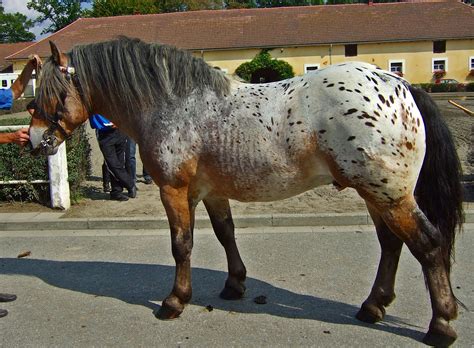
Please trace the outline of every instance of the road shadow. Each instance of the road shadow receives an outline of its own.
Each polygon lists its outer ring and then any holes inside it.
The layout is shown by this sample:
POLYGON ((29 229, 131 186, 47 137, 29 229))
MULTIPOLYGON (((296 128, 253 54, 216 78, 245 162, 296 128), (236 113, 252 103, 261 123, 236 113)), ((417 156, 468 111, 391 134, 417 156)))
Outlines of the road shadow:
MULTIPOLYGON (((168 295, 174 281, 175 266, 92 261, 59 261, 32 259, 0 258, 0 275, 16 275, 37 277, 51 286, 97 296, 101 296, 118 299, 128 304, 145 306, 156 313, 160 306, 150 301, 161 301, 168 295)), ((204 307, 211 306, 216 309, 232 312, 267 314, 286 318, 315 320, 323 322, 367 327, 420 341, 424 334, 423 329, 404 322, 399 318, 387 315, 384 321, 375 325, 367 324, 354 319, 359 307, 345 303, 318 297, 296 293, 253 278, 248 278, 246 282, 247 292, 244 299, 237 301, 225 301, 218 297, 227 276, 226 272, 200 268, 192 268, 193 294, 192 304, 204 307), (264 295, 267 299, 267 304, 258 304, 253 301, 255 297, 264 295)))

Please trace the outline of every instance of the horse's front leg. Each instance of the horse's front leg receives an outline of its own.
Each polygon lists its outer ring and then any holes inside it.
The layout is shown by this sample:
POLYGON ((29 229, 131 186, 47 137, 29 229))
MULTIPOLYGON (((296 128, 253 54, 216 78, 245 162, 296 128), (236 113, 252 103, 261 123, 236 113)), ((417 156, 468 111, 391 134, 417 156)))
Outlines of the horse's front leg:
POLYGON ((227 300, 233 300, 242 298, 245 291, 245 286, 246 270, 239 253, 236 243, 234 233, 234 226, 228 199, 218 198, 206 198, 203 201, 207 210, 215 233, 219 241, 225 249, 228 267, 228 276, 224 288, 220 294, 220 297, 227 300))
POLYGON ((170 226, 171 234, 172 252, 176 265, 174 285, 172 291, 164 301, 157 315, 161 319, 173 319, 179 316, 184 309, 184 306, 190 301, 192 296, 191 273, 191 253, 193 244, 194 210, 195 206, 189 202, 187 186, 176 188, 165 185, 160 188, 161 199, 165 207, 170 226))

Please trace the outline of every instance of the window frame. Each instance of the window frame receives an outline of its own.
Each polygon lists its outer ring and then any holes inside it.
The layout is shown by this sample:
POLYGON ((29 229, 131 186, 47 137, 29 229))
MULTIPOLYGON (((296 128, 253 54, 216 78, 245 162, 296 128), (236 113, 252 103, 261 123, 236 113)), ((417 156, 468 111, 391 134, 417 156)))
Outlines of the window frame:
POLYGON ((345 49, 345 57, 357 57, 358 55, 358 45, 356 44, 346 44, 344 45, 345 49), (348 54, 349 49, 350 50, 353 49, 355 50, 355 54, 348 54))
POLYGON ((433 50, 432 48, 433 53, 437 54, 440 53, 446 53, 446 40, 434 40, 433 43, 433 50), (440 50, 436 50, 435 47, 436 44, 443 44, 444 46, 444 48, 440 50))
POLYGON ((396 73, 396 71, 392 71, 391 66, 392 64, 397 63, 401 63, 402 70, 401 71, 402 74, 405 75, 406 65, 405 59, 392 59, 388 61, 388 71, 393 72, 391 73, 396 73))
POLYGON ((432 58, 432 61, 431 68, 433 74, 436 71, 443 71, 447 72, 448 70, 448 58, 446 57, 440 57, 436 58, 432 58), (442 61, 440 60, 444 60, 444 69, 434 69, 435 61, 442 61))
POLYGON ((474 70, 474 56, 470 56, 468 62, 468 69, 469 71, 474 70))
POLYGON ((307 63, 309 64, 304 64, 304 74, 305 74, 311 71, 319 70, 320 68, 320 64, 307 63), (316 67, 316 69, 309 69, 308 71, 308 68, 313 68, 316 67))

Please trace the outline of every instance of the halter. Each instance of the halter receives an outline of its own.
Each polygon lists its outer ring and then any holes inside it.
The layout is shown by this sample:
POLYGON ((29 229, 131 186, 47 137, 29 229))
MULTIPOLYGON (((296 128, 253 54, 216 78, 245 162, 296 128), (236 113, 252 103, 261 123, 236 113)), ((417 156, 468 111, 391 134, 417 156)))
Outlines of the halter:
MULTIPOLYGON (((63 117, 63 112, 62 108, 58 110, 57 108, 53 115, 48 113, 41 109, 36 105, 38 109, 40 116, 50 122, 51 124, 48 128, 43 134, 43 138, 39 144, 32 152, 39 152, 43 148, 51 147, 55 145, 56 138, 53 133, 57 130, 62 134, 65 140, 71 139, 72 133, 68 135, 68 133, 59 122, 63 117)), ((74 67, 67 65, 69 66, 59 66, 60 72, 64 74, 67 81, 71 81, 76 88, 77 89, 80 85, 74 67)))

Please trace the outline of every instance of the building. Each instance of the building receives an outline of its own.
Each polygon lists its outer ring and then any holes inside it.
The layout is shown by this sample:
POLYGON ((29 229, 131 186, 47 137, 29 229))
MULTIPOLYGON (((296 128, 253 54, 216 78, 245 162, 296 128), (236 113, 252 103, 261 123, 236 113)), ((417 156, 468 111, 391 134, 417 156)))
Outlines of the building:
POLYGON ((458 2, 417 2, 288 7, 281 8, 205 11, 95 18, 82 18, 48 37, 8 57, 7 60, 13 62, 15 71, 20 71, 30 53, 37 53, 44 57, 50 55, 48 40, 52 40, 64 51, 68 51, 76 44, 83 44, 112 39, 120 35, 137 37, 147 42, 158 42, 172 45, 192 51, 195 55, 204 58, 211 66, 217 66, 231 74, 242 63, 251 60, 262 48, 269 49, 272 57, 285 60, 292 65, 296 75, 337 63, 355 60, 368 62, 392 71, 397 71, 412 83, 434 82, 435 74, 441 72, 445 78, 452 78, 462 82, 473 82, 474 72, 474 7, 458 2))
MULTIPOLYGON (((23 42, 21 43, 16 43, 0 44, 0 88, 9 88, 13 82, 18 76, 19 72, 14 70, 12 62, 5 59, 5 57, 9 56, 31 45, 33 42, 23 42)), ((26 96, 33 95, 35 84, 34 78, 27 87, 25 91, 26 96)), ((1 0, 0 5, 1 7, 1 0)))

